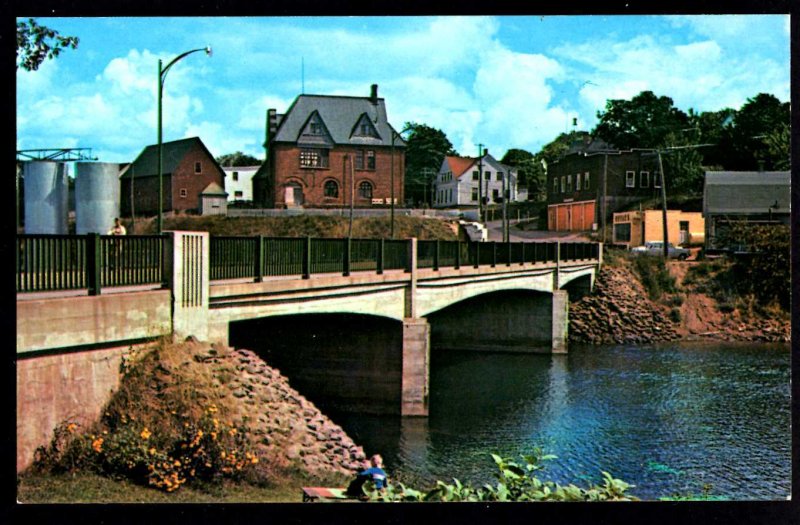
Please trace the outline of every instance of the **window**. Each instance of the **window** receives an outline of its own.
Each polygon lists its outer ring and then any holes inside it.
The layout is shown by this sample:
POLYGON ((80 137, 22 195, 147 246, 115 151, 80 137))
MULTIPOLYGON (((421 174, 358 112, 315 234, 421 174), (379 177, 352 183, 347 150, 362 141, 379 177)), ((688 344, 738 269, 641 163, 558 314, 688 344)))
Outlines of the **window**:
POLYGON ((232 173, 232 180, 234 181, 238 181, 238 173, 239 172, 235 171, 233 172, 232 173))
POLYGON ((565 192, 566 184, 566 178, 567 177, 563 176, 561 178, 561 184, 560 189, 562 194, 563 193, 565 192))
POLYGON ((492 192, 492 200, 496 202, 499 200, 499 190, 497 189, 493 189, 492 192))
POLYGON ((374 150, 367 150, 367 169, 374 170, 376 166, 375 159, 375 154, 374 150))
POLYGON ((332 180, 327 180, 324 185, 324 197, 337 198, 338 196, 338 186, 337 182, 332 180))
POLYGON ((371 183, 367 181, 364 181, 359 184, 358 192, 360 198, 371 199, 373 192, 373 188, 371 183))
POLYGON ((202 173, 202 166, 201 162, 195 162, 195 173, 202 173))
POLYGON ((355 160, 355 169, 364 170, 362 169, 375 170, 375 157, 374 150, 357 150, 355 160))
POLYGON ((641 171, 643 172, 640 172, 640 187, 645 188, 649 187, 650 183, 650 176, 649 172, 645 171, 641 171))
POLYGON ((314 149, 304 148, 300 150, 300 166, 304 168, 327 168, 329 165, 328 149, 314 149))
POLYGON ((234 193, 234 197, 237 198, 242 198, 243 196, 243 192, 241 191, 235 191, 234 193))
POLYGON ((322 135, 323 133, 323 127, 321 123, 317 122, 311 122, 309 125, 309 133, 312 135, 322 135))
POLYGON ((582 177, 580 173, 576 174, 575 182, 576 186, 576 191, 580 191, 581 189, 581 185, 582 177))
POLYGON ((448 190, 448 202, 452 202, 453 198, 453 192, 452 188, 448 190))
POLYGON ((471 190, 471 201, 473 202, 477 202, 478 198, 478 188, 474 187, 471 190))
POLYGON ((626 188, 634 188, 635 186, 635 172, 633 171, 626 171, 626 188))
POLYGON ((558 191, 558 177, 554 177, 553 180, 553 193, 557 193, 558 191))
POLYGON ((473 171, 472 174, 472 180, 476 180, 475 181, 479 180, 479 172, 477 171, 473 171))
POLYGON ((631 223, 619 223, 614 225, 614 242, 630 242, 631 238, 631 223))
POLYGON ((653 180, 653 187, 656 188, 661 188, 661 176, 660 172, 656 171, 653 175, 654 175, 653 180))
POLYGON ((572 192, 572 175, 570 174, 571 175, 567 175, 567 191, 568 193, 572 192))
POLYGON ((491 180, 491 172, 489 171, 485 171, 484 175, 484 179, 488 181, 491 180))
POLYGON ((588 190, 590 187, 590 174, 589 172, 585 172, 584 175, 584 189, 588 190))
POLYGON ((185 188, 181 188, 180 191, 180 197, 184 198, 187 197, 188 193, 186 189, 185 188))
POLYGON ((504 173, 502 172, 497 172, 496 180, 498 181, 502 181, 503 179, 504 173))

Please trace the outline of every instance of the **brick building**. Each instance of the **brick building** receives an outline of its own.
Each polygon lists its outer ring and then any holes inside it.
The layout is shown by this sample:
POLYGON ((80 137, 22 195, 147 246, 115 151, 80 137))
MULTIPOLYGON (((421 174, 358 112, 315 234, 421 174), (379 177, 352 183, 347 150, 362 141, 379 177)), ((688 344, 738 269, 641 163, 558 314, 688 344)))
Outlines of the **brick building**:
MULTIPOLYGON (((195 212, 200 209, 202 192, 213 182, 224 189, 224 172, 198 136, 164 143, 163 144, 162 179, 164 212, 195 212)), ((150 145, 145 148, 134 161, 120 174, 121 192, 121 215, 129 217, 134 213, 138 216, 152 216, 158 214, 158 145, 150 145)))
POLYGON ((253 178, 253 196, 256 206, 280 208, 303 207, 342 207, 352 204, 356 207, 389 206, 393 192, 395 203, 403 202, 403 185, 405 165, 405 143, 388 122, 384 99, 377 96, 378 85, 372 85, 370 97, 299 95, 284 115, 271 108, 267 113, 266 160, 253 178))
POLYGON ((659 196, 661 185, 657 156, 649 150, 616 150, 600 140, 588 140, 576 144, 561 158, 548 166, 547 185, 548 219, 548 230, 563 231, 585 231, 603 227, 611 221, 612 214, 640 201, 659 196))

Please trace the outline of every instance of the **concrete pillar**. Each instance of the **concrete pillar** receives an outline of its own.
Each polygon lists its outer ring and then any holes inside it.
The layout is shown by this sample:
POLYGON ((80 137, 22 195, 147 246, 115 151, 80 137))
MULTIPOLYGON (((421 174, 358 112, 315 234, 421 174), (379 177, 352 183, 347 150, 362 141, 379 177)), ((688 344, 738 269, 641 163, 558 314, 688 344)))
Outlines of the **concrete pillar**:
POLYGON ((563 290, 554 290, 552 296, 552 352, 555 354, 567 353, 568 319, 568 314, 569 300, 567 291, 563 290))
POLYGON ((172 291, 172 331, 175 338, 182 339, 191 335, 202 341, 208 340, 209 330, 209 289, 210 277, 209 232, 172 231, 166 233, 171 235, 171 247, 166 250, 167 267, 169 274, 169 287, 172 291))
POLYGON ((426 319, 405 318, 403 322, 402 375, 401 410, 401 416, 428 416, 430 335, 430 326, 426 319))
POLYGON ((416 299, 418 275, 417 261, 418 257, 418 242, 417 238, 410 238, 410 244, 409 264, 410 270, 410 281, 409 285, 406 289, 405 304, 405 308, 404 309, 406 318, 416 318, 416 299))

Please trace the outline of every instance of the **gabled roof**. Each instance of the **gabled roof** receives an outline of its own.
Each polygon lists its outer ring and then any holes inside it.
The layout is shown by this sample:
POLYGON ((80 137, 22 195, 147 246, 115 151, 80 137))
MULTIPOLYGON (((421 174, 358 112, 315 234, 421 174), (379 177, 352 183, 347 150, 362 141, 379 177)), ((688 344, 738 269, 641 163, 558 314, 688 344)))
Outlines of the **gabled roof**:
POLYGON ((201 195, 214 195, 227 196, 228 194, 220 185, 215 182, 211 182, 201 193, 201 195))
POLYGON ((704 201, 704 210, 708 212, 737 214, 746 213, 766 214, 776 202, 779 208, 773 208, 773 212, 789 212, 791 199, 789 171, 777 172, 714 172, 706 171, 705 176, 704 201))
POLYGON ((477 162, 477 158, 454 156, 446 156, 445 159, 449 169, 453 174, 455 178, 459 177, 471 168, 477 162))
MULTIPOLYGON (((185 156, 195 147, 199 145, 213 161, 214 158, 203 143, 198 137, 192 137, 163 143, 162 174, 169 174, 173 172, 185 156)), ((120 177, 122 178, 154 176, 158 174, 158 144, 147 146, 139 155, 130 166, 120 177)))
MULTIPOLYGON (((331 96, 323 95, 299 95, 292 104, 281 121, 272 142, 296 142, 311 114, 316 110, 335 144, 364 144, 364 137, 351 134, 362 115, 366 113, 380 138, 369 140, 372 145, 392 146, 392 127, 388 122, 383 98, 376 98, 375 102, 369 97, 331 96)), ((405 147, 405 143, 401 137, 395 136, 395 147, 405 147)))

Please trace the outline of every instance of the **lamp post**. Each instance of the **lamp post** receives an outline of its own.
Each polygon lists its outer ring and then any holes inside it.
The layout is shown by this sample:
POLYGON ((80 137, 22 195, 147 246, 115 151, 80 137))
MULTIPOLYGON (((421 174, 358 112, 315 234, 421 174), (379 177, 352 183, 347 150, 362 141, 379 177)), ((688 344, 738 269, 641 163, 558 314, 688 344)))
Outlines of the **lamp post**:
POLYGON ((162 59, 158 60, 158 160, 158 199, 159 203, 158 210, 157 233, 161 234, 163 230, 163 154, 162 127, 162 107, 163 87, 167 72, 176 62, 193 53, 201 51, 205 51, 208 56, 211 56, 212 50, 210 46, 191 50, 183 53, 177 56, 173 59, 164 67, 162 67, 162 59))
POLYGON ((395 193, 394 170, 395 144, 395 140, 398 136, 402 139, 402 134, 414 128, 413 124, 405 127, 402 131, 396 132, 390 125, 391 133, 391 141, 390 186, 390 238, 394 239, 395 229, 395 193))

